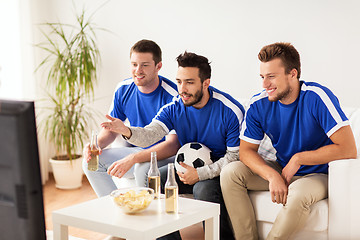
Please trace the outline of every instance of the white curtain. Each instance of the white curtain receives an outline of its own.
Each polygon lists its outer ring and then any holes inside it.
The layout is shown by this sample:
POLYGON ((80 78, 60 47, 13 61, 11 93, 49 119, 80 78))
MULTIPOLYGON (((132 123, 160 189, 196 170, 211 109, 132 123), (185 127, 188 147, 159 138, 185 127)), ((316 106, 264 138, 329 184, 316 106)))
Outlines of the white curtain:
MULTIPOLYGON (((0 28, 1 32, 0 45, 0 98, 4 99, 25 100, 30 100, 34 101, 38 99, 37 94, 37 87, 34 74, 35 67, 34 60, 34 42, 33 37, 34 21, 33 17, 34 13, 31 8, 34 2, 31 0, 0 0, 0 28)), ((45 144, 46 142, 42 136, 38 133, 38 140, 42 180, 44 184, 48 177, 48 158, 49 152, 48 148, 45 144)))

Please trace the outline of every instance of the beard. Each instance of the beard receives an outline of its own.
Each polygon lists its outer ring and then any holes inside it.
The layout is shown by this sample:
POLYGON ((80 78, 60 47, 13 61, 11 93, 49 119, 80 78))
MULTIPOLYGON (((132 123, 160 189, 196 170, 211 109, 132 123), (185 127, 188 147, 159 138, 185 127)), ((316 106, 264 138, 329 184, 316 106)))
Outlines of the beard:
POLYGON ((184 106, 192 106, 200 102, 203 96, 203 91, 202 87, 200 91, 199 89, 195 94, 196 95, 190 95, 190 97, 193 96, 194 98, 194 100, 190 102, 186 103, 185 103, 183 99, 183 102, 184 106))
POLYGON ((270 102, 274 102, 283 100, 289 95, 291 91, 290 87, 289 87, 283 91, 279 93, 275 96, 272 98, 271 99, 269 95, 268 99, 270 102))
POLYGON ((274 96, 272 96, 271 100, 269 95, 268 97, 268 100, 271 102, 281 101, 285 101, 289 96, 292 92, 293 90, 289 83, 289 80, 287 79, 288 84, 287 85, 285 89, 281 92, 279 92, 274 96))

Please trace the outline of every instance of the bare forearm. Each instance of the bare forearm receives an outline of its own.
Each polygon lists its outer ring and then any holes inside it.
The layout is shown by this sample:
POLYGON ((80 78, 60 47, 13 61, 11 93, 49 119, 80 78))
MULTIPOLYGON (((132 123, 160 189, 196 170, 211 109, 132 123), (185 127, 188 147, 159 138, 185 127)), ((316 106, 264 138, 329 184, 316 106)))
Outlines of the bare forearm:
POLYGON ((105 129, 102 129, 98 135, 98 146, 102 149, 106 147, 114 141, 119 134, 110 131, 105 129))
POLYGON ((334 160, 345 159, 356 158, 356 148, 354 149, 355 151, 343 151, 343 150, 339 145, 335 144, 331 144, 320 148, 316 150, 312 151, 308 151, 300 152, 294 155, 293 158, 298 159, 297 163, 301 165, 314 165, 325 164, 330 162, 334 160))
POLYGON ((277 203, 286 204, 287 198, 288 188, 284 178, 274 169, 268 165, 262 157, 258 153, 258 149, 259 145, 254 144, 241 140, 240 147, 240 160, 252 170, 256 174, 257 174, 269 182, 269 190, 271 194, 272 201, 277 203))
POLYGON ((354 137, 352 132, 350 126, 344 126, 334 133, 330 138, 333 142, 333 144, 327 145, 320 148, 316 150, 300 152, 294 155, 290 161, 294 161, 300 165, 315 165, 328 163, 334 160, 345 159, 356 158, 357 154, 356 146, 354 137))
POLYGON ((264 159, 260 156, 256 150, 243 150, 241 147, 242 142, 240 145, 240 153, 239 157, 242 162, 247 166, 255 173, 260 176, 264 179, 270 181, 274 176, 275 175, 280 175, 279 173, 269 166, 267 164, 264 159))

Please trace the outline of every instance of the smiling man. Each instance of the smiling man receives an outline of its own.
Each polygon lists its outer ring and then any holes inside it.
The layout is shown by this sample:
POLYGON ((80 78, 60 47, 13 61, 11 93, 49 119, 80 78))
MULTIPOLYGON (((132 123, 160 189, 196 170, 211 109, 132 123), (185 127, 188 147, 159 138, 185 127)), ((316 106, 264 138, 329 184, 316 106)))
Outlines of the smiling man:
POLYGON ((356 149, 354 137, 347 118, 340 107, 339 101, 329 89, 313 82, 300 81, 300 57, 296 49, 290 43, 275 43, 262 48, 258 56, 260 62, 260 75, 263 81, 264 91, 252 97, 241 129, 240 162, 229 163, 223 170, 221 174, 221 185, 224 198, 235 233, 236 239, 258 239, 258 235, 254 213, 247 190, 270 190, 272 201, 284 206, 277 217, 267 239, 292 239, 293 234, 303 227, 309 215, 311 205, 327 197, 328 163, 336 159, 356 158, 356 149), (277 161, 265 161, 257 152, 260 143, 265 134, 268 135, 277 151, 277 161))
MULTIPOLYGON (((215 159, 213 163, 196 169, 185 164, 180 164, 188 170, 183 173, 177 171, 176 179, 179 186, 179 193, 193 193, 196 199, 219 203, 221 208, 220 221, 220 238, 226 240, 233 240, 233 234, 228 219, 221 192, 219 176, 222 168, 230 162, 238 161, 240 127, 243 119, 244 109, 241 104, 229 95, 211 86, 210 87, 211 68, 207 58, 187 52, 177 57, 178 66, 177 79, 179 96, 172 102, 164 106, 158 113, 150 124, 144 128, 126 127, 118 118, 102 124, 105 129, 122 134, 131 143, 138 146, 147 146, 157 141, 174 128, 177 133, 181 146, 190 142, 199 142, 210 148, 215 159)), ((167 176, 167 167, 165 166, 160 169, 163 190, 167 176)), ((165 236, 160 239, 181 239, 179 231, 165 236)))
MULTIPOLYGON (((158 75, 158 73, 162 67, 162 53, 160 47, 154 42, 150 40, 140 40, 130 49, 130 62, 132 78, 126 79, 120 82, 115 91, 108 118, 117 118, 123 120, 128 119, 131 126, 142 127, 149 124, 160 108, 164 105, 172 101, 177 94, 176 84, 162 76, 158 75)), ((165 139, 161 139, 150 148, 129 147, 113 148, 104 149, 118 137, 117 133, 102 129, 98 137, 98 144, 100 148, 104 150, 100 156, 99 161, 99 171, 89 171, 87 167, 87 163, 90 159, 90 152, 89 143, 84 149, 84 154, 83 169, 91 185, 96 193, 99 197, 107 195, 117 188, 111 176, 114 176, 119 178, 123 177, 126 173, 134 167, 134 173, 136 182, 138 186, 147 186, 147 174, 149 167, 150 153, 156 150, 158 159, 158 165, 162 166, 174 161, 174 157, 179 147, 178 140, 176 134, 168 134, 165 139)))

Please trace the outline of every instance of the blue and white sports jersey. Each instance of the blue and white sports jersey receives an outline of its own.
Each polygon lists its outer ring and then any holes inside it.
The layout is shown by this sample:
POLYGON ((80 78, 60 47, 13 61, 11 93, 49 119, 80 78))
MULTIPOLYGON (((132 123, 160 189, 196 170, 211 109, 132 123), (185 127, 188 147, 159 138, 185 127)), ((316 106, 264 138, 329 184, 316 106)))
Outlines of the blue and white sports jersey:
POLYGON ((191 106, 186 107, 179 96, 172 102, 164 106, 155 117, 153 121, 159 123, 168 132, 173 129, 176 131, 181 146, 190 142, 198 142, 204 144, 211 150, 214 157, 218 159, 224 156, 227 149, 232 150, 238 150, 240 142, 239 138, 241 123, 243 119, 244 109, 242 105, 228 94, 222 92, 210 86, 209 88, 210 98, 207 104, 202 109, 197 109, 191 106))
POLYGON ((132 78, 127 79, 119 83, 114 94, 112 106, 110 107, 110 111, 109 115, 113 117, 118 118, 123 121, 126 119, 128 119, 131 126, 136 127, 143 127, 149 124, 161 107, 170 102, 178 95, 177 90, 176 84, 169 80, 159 75, 159 85, 156 90, 148 94, 143 93, 139 91, 132 78))
MULTIPOLYGON (((284 168, 293 155, 299 152, 315 150, 321 147, 332 143, 329 137, 340 128, 349 124, 348 120, 340 107, 339 101, 333 93, 327 88, 316 83, 300 81, 301 87, 300 94, 296 101, 288 105, 284 105, 278 101, 274 102, 269 102, 266 90, 252 97, 249 108, 247 112, 242 126, 241 139, 250 143, 259 144, 263 138, 265 133, 269 136, 275 149, 277 150, 277 161, 284 168)), ((296 175, 304 175, 312 173, 328 173, 328 164, 310 166, 306 165, 301 166, 296 175)))

